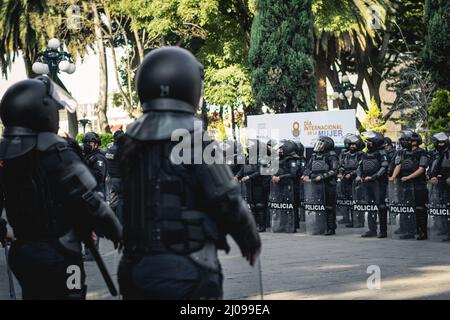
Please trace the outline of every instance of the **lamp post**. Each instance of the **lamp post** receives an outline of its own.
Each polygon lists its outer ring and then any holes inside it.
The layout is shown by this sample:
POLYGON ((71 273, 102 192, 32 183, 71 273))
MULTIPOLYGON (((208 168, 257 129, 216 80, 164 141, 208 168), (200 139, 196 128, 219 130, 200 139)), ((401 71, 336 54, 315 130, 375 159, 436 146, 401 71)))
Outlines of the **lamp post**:
POLYGON ((83 118, 79 120, 78 121, 83 128, 83 134, 85 134, 86 125, 91 124, 91 121, 90 120, 86 118, 86 114, 84 112, 83 117, 83 118))
MULTIPOLYGON (((63 50, 61 47, 61 43, 57 38, 53 38, 48 41, 46 50, 37 54, 36 61, 33 63, 32 68, 33 72, 37 74, 46 74, 56 83, 67 91, 67 90, 57 75, 61 71, 71 74, 75 72, 76 68, 71 55, 63 50)), ((78 122, 76 113, 72 113, 68 112, 69 132, 70 136, 75 137, 78 131, 78 122)))
POLYGON ((353 97, 359 100, 362 96, 362 93, 358 90, 357 90, 356 86, 351 83, 348 75, 344 74, 342 77, 341 81, 334 89, 334 91, 332 95, 332 100, 337 100, 337 99, 341 100, 344 104, 344 109, 349 109, 351 104, 351 100, 353 97))

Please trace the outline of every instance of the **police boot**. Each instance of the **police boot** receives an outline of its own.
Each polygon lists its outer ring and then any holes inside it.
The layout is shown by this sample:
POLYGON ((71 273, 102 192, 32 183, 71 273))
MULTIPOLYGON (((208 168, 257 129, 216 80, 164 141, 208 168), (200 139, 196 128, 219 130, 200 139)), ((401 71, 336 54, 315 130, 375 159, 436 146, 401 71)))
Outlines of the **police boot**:
POLYGON ((418 229, 418 235, 416 239, 419 240, 426 240, 428 239, 427 234, 427 216, 425 210, 421 208, 416 210, 416 218, 418 229))
POLYGON ((266 214, 265 210, 261 210, 263 211, 259 211, 256 215, 257 215, 256 220, 259 232, 265 232, 266 230, 266 214))
POLYGON ((336 223, 335 211, 332 209, 328 210, 326 210, 327 231, 323 234, 327 236, 331 235, 335 235, 336 223))
POLYGON ((344 226, 347 228, 353 228, 353 212, 351 208, 349 211, 349 223, 344 226))
POLYGON ((376 215, 370 214, 368 216, 368 223, 369 231, 368 231, 361 235, 361 237, 365 238, 368 237, 376 237, 377 235, 377 228, 376 219, 376 215))
POLYGON ((343 213, 343 218, 337 222, 339 223, 337 224, 349 224, 350 222, 350 217, 349 219, 350 213, 349 215, 349 210, 345 210, 343 213))
POLYGON ((378 236, 378 238, 386 238, 387 236, 387 209, 380 209, 379 213, 380 228, 380 232, 378 236))

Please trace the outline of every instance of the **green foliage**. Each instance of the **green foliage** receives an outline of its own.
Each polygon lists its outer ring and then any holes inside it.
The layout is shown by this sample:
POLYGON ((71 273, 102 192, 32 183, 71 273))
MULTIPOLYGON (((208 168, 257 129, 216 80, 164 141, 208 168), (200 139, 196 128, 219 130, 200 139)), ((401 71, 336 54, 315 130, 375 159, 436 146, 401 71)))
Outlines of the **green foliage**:
MULTIPOLYGON (((101 141, 101 146, 99 147, 103 148, 107 146, 109 144, 113 142, 113 135, 110 133, 101 133, 99 134, 101 141)), ((84 134, 78 134, 75 139, 79 144, 81 144, 84 136, 84 134)))
POLYGON ((369 131, 369 130, 383 133, 387 131, 386 127, 382 112, 381 111, 374 98, 373 99, 372 97, 370 106, 367 112, 366 117, 363 122, 362 125, 362 129, 365 131, 369 131))
POLYGON ((445 90, 441 89, 442 90, 436 90, 431 104, 428 110, 428 119, 430 127, 430 136, 442 131, 449 132, 450 128, 450 91, 445 90))
POLYGON ((450 61, 449 57, 450 47, 450 1, 440 0, 427 0, 425 4, 425 19, 427 26, 427 33, 425 39, 425 45, 423 51, 423 55, 424 63, 427 68, 431 72, 433 80, 437 85, 438 88, 450 90, 450 61))
POLYGON ((251 37, 251 46, 249 54, 249 59, 252 70, 252 86, 255 100, 258 105, 266 105, 277 112, 287 112, 310 111, 315 109, 315 89, 313 49, 314 45, 312 29, 313 23, 311 4, 311 0, 290 0, 286 1, 268 0, 259 0, 258 12, 253 21, 251 37))

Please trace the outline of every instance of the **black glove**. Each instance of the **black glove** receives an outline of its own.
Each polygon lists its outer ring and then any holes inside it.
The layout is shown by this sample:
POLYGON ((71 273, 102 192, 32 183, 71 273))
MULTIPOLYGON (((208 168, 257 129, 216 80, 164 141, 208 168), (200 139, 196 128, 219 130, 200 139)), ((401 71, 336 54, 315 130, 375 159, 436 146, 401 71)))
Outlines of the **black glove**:
POLYGON ((120 243, 122 239, 122 227, 119 221, 112 211, 110 207, 109 207, 103 202, 97 210, 95 218, 96 229, 98 229, 101 233, 101 234, 114 243, 116 249, 120 243))
POLYGON ((259 253, 261 249, 261 241, 256 225, 254 218, 247 207, 243 204, 240 214, 240 221, 230 228, 230 234, 236 242, 241 250, 242 256, 246 258, 252 266, 254 265, 256 258, 259 253))

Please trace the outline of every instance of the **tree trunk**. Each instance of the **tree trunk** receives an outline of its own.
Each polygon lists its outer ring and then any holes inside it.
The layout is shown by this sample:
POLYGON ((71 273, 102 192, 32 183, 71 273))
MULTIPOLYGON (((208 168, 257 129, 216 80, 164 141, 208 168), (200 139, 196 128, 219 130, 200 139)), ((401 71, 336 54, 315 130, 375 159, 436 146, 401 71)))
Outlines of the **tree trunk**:
POLYGON ((108 96, 108 86, 107 67, 105 46, 104 45, 101 27, 101 23, 98 12, 96 2, 92 2, 91 6, 92 8, 94 19, 94 28, 96 40, 97 53, 99 57, 99 98, 96 107, 96 109, 101 132, 111 132, 108 122, 107 116, 108 96))
POLYGON ((327 99, 327 79, 326 77, 328 65, 327 67, 326 53, 319 44, 316 55, 316 66, 315 70, 316 74, 316 100, 317 110, 324 111, 328 110, 327 99))
POLYGON ((208 127, 208 113, 206 101, 207 100, 203 99, 201 109, 201 118, 203 122, 203 129, 206 131, 208 127))

